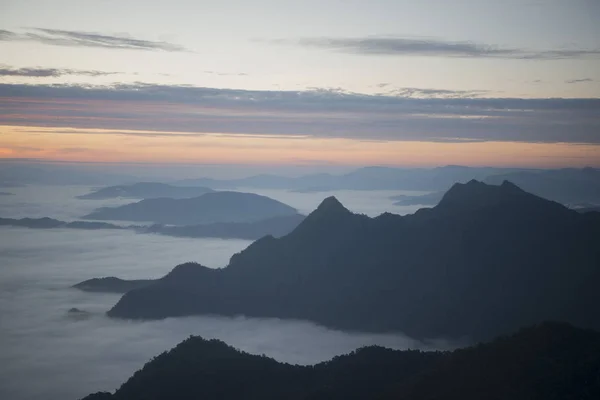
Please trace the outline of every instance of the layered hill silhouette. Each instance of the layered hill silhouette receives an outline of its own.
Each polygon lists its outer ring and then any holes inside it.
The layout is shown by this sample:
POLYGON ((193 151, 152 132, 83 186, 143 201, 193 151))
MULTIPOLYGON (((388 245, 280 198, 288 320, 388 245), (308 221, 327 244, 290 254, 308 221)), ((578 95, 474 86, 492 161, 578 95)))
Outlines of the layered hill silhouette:
POLYGON ((297 210, 285 204, 265 196, 249 193, 223 191, 210 193, 197 197, 182 199, 160 198, 143 200, 138 202, 117 207, 109 207, 101 208, 83 217, 84 219, 107 220, 148 221, 162 224, 187 225, 238 222, 253 222, 276 217, 296 215, 297 210))
POLYGON ((36 229, 68 228, 75 229, 93 230, 102 229, 125 229, 128 227, 124 227, 113 224, 103 222, 85 221, 77 221, 67 222, 47 217, 40 218, 22 218, 18 219, 10 218, 0 218, 0 226, 9 226, 22 227, 36 229))
POLYGON ((508 173, 521 170, 516 169, 481 167, 471 167, 452 165, 433 168, 396 168, 377 166, 364 167, 341 175, 333 175, 325 173, 314 174, 297 177, 287 177, 268 174, 257 175, 244 178, 223 180, 210 178, 188 179, 176 182, 181 185, 204 186, 215 188, 225 188, 232 189, 240 187, 266 188, 277 189, 290 189, 302 192, 308 192, 338 190, 415 190, 432 191, 447 190, 454 182, 466 182, 472 179, 483 179, 491 175, 508 173))
POLYGON ((430 206, 436 205, 443 198, 444 192, 433 192, 428 194, 420 195, 397 195, 390 198, 394 201, 394 205, 403 206, 421 205, 430 206))
POLYGON ((268 235, 279 237, 289 234, 305 218, 302 214, 292 214, 294 215, 269 218, 253 222, 241 222, 219 223, 183 226, 175 226, 155 224, 150 226, 134 225, 122 226, 106 222, 92 221, 75 221, 67 222, 47 217, 37 218, 22 218, 18 219, 8 218, 0 218, 0 226, 9 226, 36 229, 68 228, 73 229, 91 230, 112 229, 123 230, 127 229, 143 234, 158 234, 177 237, 198 238, 213 238, 232 239, 255 240, 268 235))
POLYGON ((215 270, 191 263, 179 265, 164 277, 145 287, 127 292, 108 313, 110 317, 152 319, 199 314, 213 314, 306 319, 334 328, 367 331, 400 331, 419 338, 440 337, 486 339, 546 320, 566 321, 581 327, 600 328, 600 321, 597 317, 600 307, 600 214, 578 212, 528 193, 507 181, 498 186, 472 181, 452 186, 436 207, 405 216, 385 214, 375 218, 353 214, 332 197, 327 199, 292 232, 282 238, 264 237, 232 257, 227 268, 215 270))
POLYGON ((289 215, 274 217, 252 222, 226 222, 186 226, 175 226, 155 225, 142 229, 146 233, 156 233, 170 236, 199 238, 200 237, 231 238, 250 240, 256 240, 268 235, 279 237, 287 235, 297 227, 306 216, 298 214, 293 214, 289 215))
POLYGON ((572 168, 553 170, 539 171, 515 171, 501 174, 491 175, 485 179, 485 183, 498 184, 505 180, 509 180, 525 190, 542 197, 565 204, 590 203, 600 205, 600 170, 588 167, 581 169, 572 168))
POLYGON ((313 366, 298 366, 280 363, 264 356, 252 355, 237 350, 220 341, 191 337, 170 350, 154 358, 132 376, 114 393, 98 393, 88 396, 85 400, 127 400, 250 399, 324 399, 401 399, 478 400, 482 399, 521 400, 595 399, 600 398, 600 332, 578 329, 566 324, 546 322, 497 339, 492 342, 450 352, 397 351, 378 347, 366 347, 313 366))
POLYGON ((118 198, 146 199, 157 198, 186 198, 197 197, 207 193, 215 192, 211 189, 206 187, 196 187, 192 186, 188 187, 176 186, 162 183, 150 182, 141 182, 136 184, 126 185, 110 186, 96 190, 84 195, 78 196, 79 199, 96 200, 118 198))

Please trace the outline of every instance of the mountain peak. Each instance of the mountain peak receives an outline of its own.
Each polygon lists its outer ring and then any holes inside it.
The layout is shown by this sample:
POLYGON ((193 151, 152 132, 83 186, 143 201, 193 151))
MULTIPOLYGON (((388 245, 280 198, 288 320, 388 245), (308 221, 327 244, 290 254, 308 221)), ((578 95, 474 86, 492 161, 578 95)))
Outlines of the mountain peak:
POLYGON ((315 211, 322 212, 328 212, 326 213, 334 212, 338 212, 342 211, 345 212, 349 212, 335 196, 331 196, 324 199, 320 204, 315 211))
POLYGON ((532 196, 525 192, 520 188, 511 182, 504 180, 501 185, 490 185, 473 179, 466 183, 456 183, 446 192, 439 204, 443 207, 448 205, 479 206, 489 205, 501 203, 510 200, 514 200, 515 196, 532 196))
POLYGON ((501 183, 500 187, 506 190, 518 191, 519 192, 524 192, 520 187, 513 183, 507 180, 503 180, 502 185, 501 183))

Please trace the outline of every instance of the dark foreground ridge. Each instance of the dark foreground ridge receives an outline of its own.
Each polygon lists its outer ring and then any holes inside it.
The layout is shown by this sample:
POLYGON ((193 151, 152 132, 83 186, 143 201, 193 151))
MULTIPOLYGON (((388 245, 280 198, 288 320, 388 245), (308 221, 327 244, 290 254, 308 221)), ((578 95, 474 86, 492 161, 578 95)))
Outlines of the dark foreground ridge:
POLYGON ((507 182, 497 187, 473 181, 452 186, 438 206, 407 216, 384 214, 376 218, 353 214, 334 198, 328 198, 291 233, 281 238, 264 237, 232 257, 227 268, 215 270, 191 263, 178 266, 166 276, 147 286, 127 292, 108 313, 112 318, 152 319, 199 314, 242 315, 310 320, 333 328, 366 331, 399 331, 418 338, 446 337, 484 340, 545 320, 565 321, 581 327, 600 329, 600 292, 600 213, 580 213, 530 194, 507 182))
POLYGON ((163 198, 147 199, 138 202, 117 207, 107 207, 101 208, 83 217, 84 219, 107 220, 116 220, 154 222, 160 224, 185 225, 209 224, 214 223, 254 222, 270 218, 285 216, 296 215, 298 210, 271 198, 251 193, 233 192, 224 191, 208 193, 198 197, 181 199, 163 198))
POLYGON ((547 322, 521 330, 513 335, 499 338, 489 343, 450 352, 397 351, 378 347, 366 347, 313 366, 298 366, 280 363, 270 358, 241 352, 220 341, 191 337, 170 350, 154 358, 122 385, 114 394, 98 393, 88 396, 86 400, 118 400, 265 399, 399 399, 478 400, 482 399, 523 400, 600 399, 600 332, 578 329, 566 324, 547 322))

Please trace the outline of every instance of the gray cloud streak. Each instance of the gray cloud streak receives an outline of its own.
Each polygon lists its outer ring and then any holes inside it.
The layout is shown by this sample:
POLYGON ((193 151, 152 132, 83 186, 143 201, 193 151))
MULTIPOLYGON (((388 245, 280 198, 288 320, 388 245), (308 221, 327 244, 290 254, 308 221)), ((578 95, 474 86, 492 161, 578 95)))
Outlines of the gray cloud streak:
POLYGON ((589 82, 593 82, 594 80, 590 78, 581 78, 583 79, 578 79, 568 80, 564 82, 570 84, 582 83, 589 82))
MULTIPOLYGON (((140 83, 109 86, 43 85, 0 84, 0 125, 13 125, 169 132, 248 134, 283 136, 297 135, 328 138, 345 138, 363 140, 408 140, 460 142, 469 141, 494 141, 600 143, 600 99, 537 99, 466 97, 464 93, 441 89, 400 88, 404 96, 358 94, 331 89, 304 91, 266 91, 144 84, 140 83), (28 107, 22 107, 23 101, 27 101, 28 107)), ((131 132, 131 135, 149 135, 153 134, 131 132)))
POLYGON ((144 40, 121 36, 102 34, 92 32, 36 28, 31 28, 30 32, 20 33, 4 30, 0 30, 0 41, 31 41, 51 45, 75 47, 87 47, 130 50, 162 51, 173 52, 182 52, 187 51, 184 47, 171 43, 160 41, 154 41, 144 40))
POLYGON ((248 74, 246 73, 230 73, 214 71, 203 71, 205 74, 221 76, 248 76, 248 74))
POLYGON ((486 90, 457 90, 435 89, 422 88, 404 87, 396 88, 383 93, 385 95, 392 95, 401 97, 416 98, 471 98, 483 96, 490 92, 486 90))
POLYGON ((19 77, 36 77, 40 78, 51 77, 58 77, 68 75, 78 75, 94 77, 120 74, 119 72, 107 72, 92 70, 63 69, 57 68, 43 68, 39 67, 29 68, 16 68, 0 64, 0 77, 4 76, 19 77))
POLYGON ((363 55, 394 56, 419 56, 461 58, 492 58, 503 59, 546 60, 592 58, 600 58, 600 49, 568 49, 530 50, 497 46, 466 41, 448 41, 439 39, 423 38, 411 38, 376 36, 368 37, 328 37, 302 38, 294 40, 272 40, 271 43, 284 44, 293 44, 306 47, 319 48, 339 52, 363 55))

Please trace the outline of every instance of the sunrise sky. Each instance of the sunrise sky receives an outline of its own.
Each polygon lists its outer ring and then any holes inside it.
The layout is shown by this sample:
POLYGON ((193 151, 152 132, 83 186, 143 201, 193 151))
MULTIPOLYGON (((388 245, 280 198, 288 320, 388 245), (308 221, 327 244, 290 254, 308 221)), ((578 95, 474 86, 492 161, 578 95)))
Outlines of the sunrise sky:
POLYGON ((372 165, 431 166, 448 164, 539 167, 600 166, 600 0, 464 0, 456 1, 352 0, 256 1, 128 0, 0 0, 0 158, 103 162, 131 162, 314 165, 372 165))

